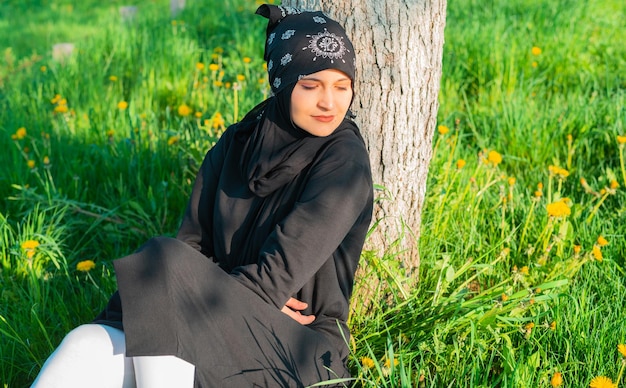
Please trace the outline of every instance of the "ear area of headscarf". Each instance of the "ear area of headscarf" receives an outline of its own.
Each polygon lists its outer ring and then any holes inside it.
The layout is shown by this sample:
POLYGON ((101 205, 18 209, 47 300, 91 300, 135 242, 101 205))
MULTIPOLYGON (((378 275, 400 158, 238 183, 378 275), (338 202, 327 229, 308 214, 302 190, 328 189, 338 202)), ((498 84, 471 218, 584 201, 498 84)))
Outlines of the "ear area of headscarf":
POLYGON ((269 20, 266 32, 268 34, 271 32, 284 16, 282 12, 279 7, 272 5, 267 4, 263 4, 259 6, 255 13, 269 19, 269 20))

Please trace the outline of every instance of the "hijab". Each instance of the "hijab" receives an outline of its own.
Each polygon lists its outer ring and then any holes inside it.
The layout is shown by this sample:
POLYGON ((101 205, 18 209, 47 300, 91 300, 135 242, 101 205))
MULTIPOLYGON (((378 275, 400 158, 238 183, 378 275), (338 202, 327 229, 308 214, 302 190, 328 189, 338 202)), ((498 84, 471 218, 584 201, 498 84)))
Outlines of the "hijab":
POLYGON ((331 135, 324 137, 315 136, 294 125, 290 117, 291 94, 297 81, 305 76, 327 69, 334 69, 342 71, 354 82, 355 72, 355 60, 354 49, 342 26, 319 11, 305 11, 290 7, 264 4, 259 7, 256 13, 268 19, 264 58, 267 62, 268 75, 273 95, 250 111, 239 124, 237 138, 244 143, 241 159, 241 170, 250 190, 259 197, 265 197, 288 183, 305 168, 310 165, 316 154, 328 143, 336 138, 352 132, 363 141, 355 123, 346 118, 331 135))

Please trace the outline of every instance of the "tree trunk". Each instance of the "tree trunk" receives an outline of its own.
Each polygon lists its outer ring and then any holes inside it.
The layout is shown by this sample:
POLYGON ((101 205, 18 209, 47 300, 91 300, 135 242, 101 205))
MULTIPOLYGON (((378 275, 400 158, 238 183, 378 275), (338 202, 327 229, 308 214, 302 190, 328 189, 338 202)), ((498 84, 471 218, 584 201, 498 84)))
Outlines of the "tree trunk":
POLYGON ((418 241, 429 164, 432 153, 432 140, 436 125, 442 62, 446 6, 446 0, 283 0, 282 5, 305 9, 320 9, 343 24, 355 47, 357 58, 356 96, 353 107, 368 147, 372 164, 374 183, 383 187, 377 194, 380 200, 376 205, 374 219, 378 224, 365 247, 383 253, 394 243, 394 252, 400 249, 404 266, 416 279, 419 266, 418 241))

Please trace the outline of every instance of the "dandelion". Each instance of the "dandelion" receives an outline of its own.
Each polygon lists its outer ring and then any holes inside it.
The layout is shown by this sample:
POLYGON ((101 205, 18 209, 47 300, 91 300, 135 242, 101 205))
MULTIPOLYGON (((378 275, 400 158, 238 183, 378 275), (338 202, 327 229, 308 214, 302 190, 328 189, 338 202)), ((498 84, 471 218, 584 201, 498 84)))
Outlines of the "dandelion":
POLYGON ((535 324, 532 322, 528 322, 530 323, 527 323, 524 327, 525 330, 530 331, 535 327, 535 324))
POLYGON ((245 75, 241 74, 238 74, 237 77, 236 77, 239 82, 243 82, 245 79, 245 75))
POLYGON ((559 387, 562 385, 563 381, 562 374, 559 372, 555 372, 551 379, 550 383, 552 387, 559 387))
POLYGON ((617 345, 618 351, 623 357, 626 357, 626 344, 619 344, 617 345))
POLYGON ((34 240, 30 239, 32 240, 27 240, 25 241, 21 244, 21 248, 25 251, 26 254, 29 259, 33 257, 35 253, 36 249, 40 244, 38 241, 34 240))
POLYGON ((466 161, 463 159, 459 159, 458 161, 457 159, 456 165, 457 169, 461 169, 466 165, 466 161))
POLYGON ((595 245, 594 245, 592 249, 592 254, 595 259, 601 262, 603 261, 603 256, 599 246, 595 245))
POLYGON ((195 66, 198 71, 200 71, 204 70, 205 66, 204 63, 200 62, 197 62, 195 66))
POLYGON ((217 129, 224 126, 224 122, 225 122, 223 117, 220 112, 216 112, 212 119, 212 127, 215 129, 217 129))
POLYGON ((172 136, 168 139, 167 144, 170 146, 177 143, 179 141, 179 137, 177 136, 172 136))
POLYGON ((36 164, 34 160, 28 160, 27 162, 27 166, 31 169, 35 168, 36 164))
POLYGON ((515 185, 516 181, 516 178, 514 177, 509 177, 507 180, 508 184, 511 186, 515 185))
MULTIPOLYGON (((384 363, 384 365, 387 369, 388 368, 391 366, 391 360, 387 359, 386 359, 384 363)), ((393 365, 396 366, 400 363, 399 362, 397 359, 393 359, 393 365)))
POLYGON ((566 178, 568 175, 569 177, 569 172, 567 170, 557 166, 551 165, 549 167, 549 172, 553 175, 563 178, 566 178))
POLYGON ((21 140, 26 137, 27 133, 25 127, 21 127, 17 129, 15 135, 17 140, 21 140))
POLYGON ((48 156, 44 156, 43 160, 43 164, 45 165, 49 165, 50 164, 50 160, 48 156))
POLYGON ((616 384, 614 384, 610 378, 603 376, 597 376, 592 379, 589 386, 591 388, 617 388, 616 384))
POLYGON ((600 235, 597 240, 597 244, 601 247, 605 246, 609 244, 608 240, 607 240, 602 236, 600 235))
POLYGON ((45 66, 41 66, 40 69, 41 72, 44 73, 47 71, 47 67, 45 66))
POLYGON ((57 113, 67 113, 69 110, 67 106, 68 105, 58 105, 54 108, 54 112, 57 113))
POLYGON ((581 250, 581 246, 579 245, 574 245, 573 248, 574 253, 577 255, 579 254, 581 250))
POLYGON ((626 142, 626 136, 618 135, 617 136, 617 142, 620 144, 625 144, 626 142))
POLYGON ((542 49, 538 47, 534 46, 531 50, 532 55, 537 56, 541 54, 542 53, 542 49))
POLYGON ((444 135, 448 133, 449 132, 449 128, 447 126, 443 125, 439 125, 437 129, 438 129, 438 133, 441 135, 444 135))
POLYGON ((90 260, 86 260, 79 262, 76 266, 76 270, 82 272, 88 272, 94 268, 96 266, 94 261, 90 260))
POLYGON ((212 50, 216 53, 221 54, 225 51, 224 50, 222 47, 217 47, 212 50))
POLYGON ((128 102, 124 101, 119 101, 117 105, 117 108, 121 110, 124 110, 128 108, 128 102))
POLYGON ((50 100, 52 104, 56 104, 61 98, 62 97, 58 94, 57 94, 50 100))
POLYGON ((535 61, 534 60, 531 64, 532 67, 534 68, 538 67, 538 63, 535 61))
POLYGON ((612 180, 610 183, 610 188, 613 190, 617 190, 615 189, 619 188, 619 184, 616 180, 612 180))
POLYGON ((118 81, 118 77, 114 75, 111 75, 109 78, 110 81, 112 82, 116 82, 118 81))
POLYGON ((187 116, 191 114, 192 113, 192 109, 188 106, 185 104, 181 104, 178 108, 178 114, 181 116, 187 116))
POLYGON ((524 275, 528 275, 529 273, 529 268, 528 266, 524 266, 520 269, 520 273, 522 273, 524 275))
POLYGON ((262 66, 264 71, 267 71, 267 64, 265 61, 262 66))
POLYGON ((552 321, 550 324, 550 330, 554 331, 555 329, 556 331, 556 321, 552 321))
POLYGON ((547 205, 546 209, 549 216, 556 217, 563 217, 571 215, 571 210, 564 200, 559 200, 554 202, 547 205))
POLYGON ((214 81, 214 86, 219 87, 223 86, 223 82, 221 81, 214 81))
POLYGON ((249 57, 244 57, 242 60, 245 64, 249 64, 251 62, 251 58, 249 57))
POLYGON ((361 363, 365 369, 372 369, 375 367, 375 363, 374 360, 368 357, 362 357, 361 359, 361 363))
POLYGON ((199 119, 200 118, 202 117, 203 113, 198 111, 199 112, 195 112, 194 116, 199 119))
POLYGON ((109 138, 112 138, 114 135, 115 134, 114 130, 111 129, 106 132, 106 136, 109 138))
POLYGON ((501 300, 502 302, 506 302, 509 298, 507 294, 505 293, 504 292, 501 296, 501 300))
POLYGON ((487 157, 487 161, 495 166, 502 162, 502 158, 501 154, 496 151, 493 151, 493 150, 489 152, 487 157))

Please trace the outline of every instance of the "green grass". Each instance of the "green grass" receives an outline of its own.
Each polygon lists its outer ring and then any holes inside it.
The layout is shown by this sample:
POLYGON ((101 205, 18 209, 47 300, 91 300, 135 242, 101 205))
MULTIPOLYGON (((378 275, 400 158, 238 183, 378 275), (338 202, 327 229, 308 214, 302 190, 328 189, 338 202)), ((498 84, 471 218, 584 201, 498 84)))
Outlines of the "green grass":
MULTIPOLYGON (((422 225, 420 282, 414 286, 404 277, 393 247, 381 257, 369 251, 363 254, 364 275, 358 284, 350 322, 353 332, 350 365, 359 386, 408 387, 548 387, 555 372, 562 373, 565 386, 584 387, 598 374, 623 382, 624 358, 617 353, 617 345, 626 342, 625 211, 624 147, 616 139, 625 134, 626 42, 626 3, 618 0, 537 0, 449 0, 439 123, 447 129, 436 135, 422 225), (364 309, 358 292, 373 275, 381 278, 373 308, 364 309), (551 218, 547 205, 564 200, 570 215, 551 218), (599 235, 609 242, 600 247, 599 235)), ((118 2, 39 1, 0 1, 0 149, 0 236, 0 387, 27 387, 45 359, 68 330, 93 318, 116 286, 110 261, 131 252, 151 235, 175 233, 200 160, 222 130, 267 95, 262 59, 263 19, 253 15, 255 4, 247 0, 195 3, 172 21, 166 0, 136 2, 140 11, 132 24, 120 21, 118 2), (74 42, 76 52, 61 63, 50 58, 53 43, 74 42), (97 266, 89 272, 76 271, 77 263, 92 259, 97 266), (30 239, 40 244, 30 252, 21 245, 30 239)))

